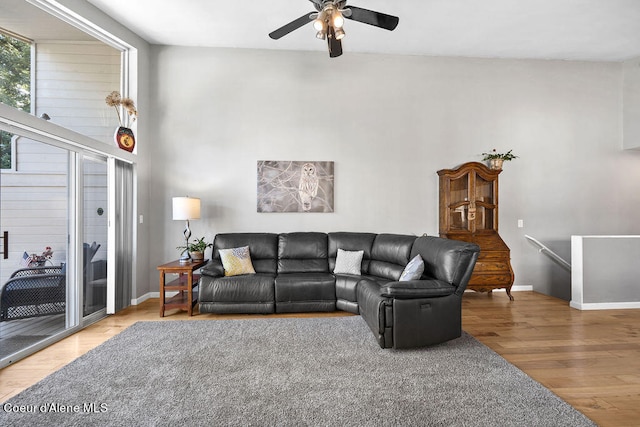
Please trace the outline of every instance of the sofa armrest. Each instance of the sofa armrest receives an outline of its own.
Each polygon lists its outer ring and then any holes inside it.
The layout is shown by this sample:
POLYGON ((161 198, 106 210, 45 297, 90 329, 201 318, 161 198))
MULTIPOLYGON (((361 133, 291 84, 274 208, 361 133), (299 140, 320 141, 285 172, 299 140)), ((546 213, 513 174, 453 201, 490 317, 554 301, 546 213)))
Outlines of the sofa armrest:
POLYGON ((426 277, 433 278, 444 281, 456 287, 455 294, 462 295, 468 283, 479 255, 480 249, 478 245, 471 243, 431 236, 424 236, 417 238, 412 249, 411 259, 418 253, 423 258, 425 265, 425 269, 424 273, 426 277))
POLYGON ((211 259, 205 266, 201 268, 200 273, 205 276, 218 277, 224 276, 224 268, 220 259, 211 259))
POLYGON ((386 283, 380 288, 382 296, 391 298, 402 299, 410 299, 436 297, 442 297, 454 294, 457 287, 442 280, 432 279, 426 279, 424 280, 400 281, 386 283))

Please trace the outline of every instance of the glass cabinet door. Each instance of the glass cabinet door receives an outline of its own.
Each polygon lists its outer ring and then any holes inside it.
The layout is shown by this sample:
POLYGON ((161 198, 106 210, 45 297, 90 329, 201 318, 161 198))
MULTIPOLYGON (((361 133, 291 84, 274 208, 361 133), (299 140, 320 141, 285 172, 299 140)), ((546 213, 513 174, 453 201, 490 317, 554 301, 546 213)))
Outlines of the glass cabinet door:
POLYGON ((493 189, 493 181, 488 181, 476 174, 475 185, 475 198, 476 202, 483 202, 487 204, 494 204, 493 189))
POLYGON ((479 175, 475 174, 475 203, 476 209, 475 230, 491 230, 495 228, 494 225, 495 200, 494 195, 494 181, 488 181, 479 175))
POLYGON ((483 206, 478 206, 476 212, 476 220, 475 222, 476 230, 493 230, 494 214, 494 209, 483 206))
POLYGON ((450 182, 450 190, 451 196, 449 205, 450 227, 453 230, 468 230, 469 227, 468 214, 470 202, 469 201, 469 190, 470 184, 469 179, 469 175, 465 175, 457 179, 452 179, 450 182))

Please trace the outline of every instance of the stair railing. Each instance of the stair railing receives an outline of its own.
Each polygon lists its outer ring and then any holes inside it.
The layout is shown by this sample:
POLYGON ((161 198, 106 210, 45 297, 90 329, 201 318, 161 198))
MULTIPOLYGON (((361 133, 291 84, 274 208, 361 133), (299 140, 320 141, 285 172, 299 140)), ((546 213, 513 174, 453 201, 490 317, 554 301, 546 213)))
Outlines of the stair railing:
POLYGON ((559 265, 564 268, 570 272, 572 268, 570 263, 569 263, 553 251, 543 244, 536 239, 528 235, 525 235, 525 239, 526 238, 536 246, 538 247, 538 251, 546 255, 559 265))

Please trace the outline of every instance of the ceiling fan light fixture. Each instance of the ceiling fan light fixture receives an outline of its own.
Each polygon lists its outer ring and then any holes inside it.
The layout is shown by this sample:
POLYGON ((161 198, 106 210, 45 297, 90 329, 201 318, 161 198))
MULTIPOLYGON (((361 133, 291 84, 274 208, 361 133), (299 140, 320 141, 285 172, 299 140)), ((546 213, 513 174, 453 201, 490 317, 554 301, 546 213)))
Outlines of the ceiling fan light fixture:
POLYGON ((335 9, 332 14, 331 20, 332 20, 333 27, 337 29, 342 28, 344 24, 344 18, 341 12, 337 9, 335 9))
POLYGON ((354 6, 347 6, 348 0, 309 0, 314 6, 315 10, 296 19, 268 34, 271 39, 277 40, 311 22, 316 32, 316 38, 328 41, 329 57, 334 58, 342 55, 343 51, 341 41, 345 36, 344 26, 346 18, 387 30, 392 32, 397 26, 399 21, 398 17, 354 6))
POLYGON ((321 31, 326 31, 327 21, 327 13, 324 9, 318 13, 318 14, 317 18, 313 21, 313 25, 316 30, 316 31, 320 32, 321 31))

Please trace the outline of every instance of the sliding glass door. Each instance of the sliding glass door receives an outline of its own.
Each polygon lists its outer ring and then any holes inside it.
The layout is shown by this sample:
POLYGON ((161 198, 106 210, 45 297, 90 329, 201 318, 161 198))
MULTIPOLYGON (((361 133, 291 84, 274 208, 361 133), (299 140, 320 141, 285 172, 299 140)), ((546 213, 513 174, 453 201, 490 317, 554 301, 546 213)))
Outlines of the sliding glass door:
MULTIPOLYGON (((108 250, 110 238, 109 223, 110 212, 113 201, 109 189, 117 183, 122 202, 131 207, 130 179, 118 178, 108 169, 108 157, 55 146, 20 135, 13 135, 16 164, 12 170, 3 170, 0 175, 0 231, 6 232, 7 251, 0 261, 0 368, 38 350, 86 325, 106 316, 110 255, 108 250)), ((118 220, 121 230, 130 230, 131 221, 129 213, 118 220)), ((122 283, 131 286, 130 274, 124 274, 122 283)), ((124 247, 130 247, 130 239, 126 239, 124 247)), ((116 243, 122 244, 121 238, 115 238, 116 243)))
POLYGON ((83 175, 82 179, 83 197, 82 221, 83 225, 82 271, 83 299, 83 317, 99 312, 104 314, 107 300, 107 272, 108 208, 109 204, 108 195, 108 171, 106 159, 95 158, 84 156, 82 164, 83 175))
POLYGON ((6 238, 7 251, 0 262, 0 361, 11 363, 13 358, 65 331, 76 326, 78 317, 73 315, 73 296, 78 294, 70 286, 73 276, 70 270, 69 241, 71 218, 70 208, 73 204, 71 199, 70 168, 72 156, 69 151, 18 135, 11 134, 15 147, 16 160, 14 170, 3 170, 0 176, 0 228, 6 238))

